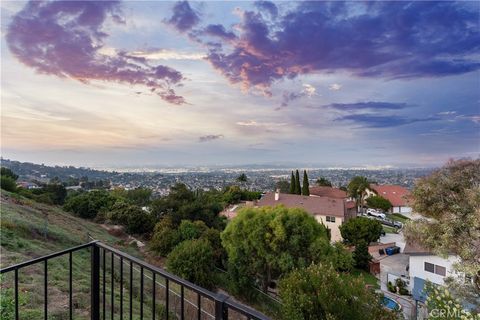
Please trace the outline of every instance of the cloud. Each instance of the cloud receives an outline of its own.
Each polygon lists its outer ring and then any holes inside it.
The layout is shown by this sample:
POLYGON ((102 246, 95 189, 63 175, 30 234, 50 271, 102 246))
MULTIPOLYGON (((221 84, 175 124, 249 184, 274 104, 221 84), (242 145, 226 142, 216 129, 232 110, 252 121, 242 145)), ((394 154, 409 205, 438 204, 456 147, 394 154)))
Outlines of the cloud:
MULTIPOLYGON (((258 11, 241 11, 242 22, 234 26, 239 35, 235 40, 221 41, 209 49, 208 60, 218 70, 233 84, 239 83, 246 89, 254 87, 261 90, 267 90, 275 81, 294 78, 298 75, 316 73, 346 72, 359 77, 377 77, 389 79, 431 77, 440 77, 466 73, 480 69, 478 54, 480 47, 480 37, 478 27, 479 12, 473 6, 452 2, 322 2, 303 2, 280 17, 272 21, 268 20, 258 11)), ((263 9, 264 5, 258 3, 255 7, 263 9)), ((340 87, 331 85, 331 89, 335 90, 340 87)))
POLYGON ((14 16, 8 28, 6 38, 9 48, 15 57, 24 64, 42 73, 64 78, 71 78, 86 83, 95 80, 145 86, 168 102, 179 105, 185 103, 184 98, 176 94, 172 86, 179 84, 184 79, 181 73, 169 67, 161 65, 150 66, 144 58, 131 56, 127 52, 111 50, 106 53, 101 51, 105 48, 104 41, 108 35, 101 29, 107 20, 117 23, 124 23, 120 6, 118 1, 65 1, 47 2, 29 1, 24 8, 14 16))
POLYGON ((236 123, 237 125, 247 127, 276 127, 285 126, 288 124, 286 123, 265 122, 258 122, 254 120, 249 120, 247 121, 240 121, 236 123))
MULTIPOLYGON (((300 98, 305 97, 311 98, 312 97, 316 95, 317 95, 315 87, 309 84, 303 84, 303 89, 299 92, 292 92, 284 91, 282 97, 282 102, 280 107, 285 107, 289 105, 289 103, 300 98)), ((275 109, 278 110, 279 108, 275 109)))
POLYGON ((128 54, 134 57, 144 58, 148 60, 202 60, 207 56, 203 53, 196 52, 192 52, 192 53, 166 49, 149 49, 147 50, 140 50, 134 51, 128 54))
POLYGON ((322 106, 322 107, 330 108, 338 110, 351 111, 368 109, 375 110, 394 110, 403 109, 412 106, 405 103, 378 102, 369 101, 371 102, 346 103, 335 103, 327 105, 322 106))
POLYGON ((396 127, 410 124, 420 122, 427 122, 441 120, 437 117, 413 118, 407 118, 399 116, 391 115, 383 115, 361 114, 351 114, 336 119, 336 121, 348 121, 360 124, 362 127, 373 128, 383 128, 396 127))
POLYGON ((200 22, 200 19, 197 12, 193 10, 187 1, 179 1, 174 5, 173 10, 173 14, 171 18, 166 22, 171 25, 180 32, 185 32, 190 30, 196 25, 200 22))
POLYGON ((208 35, 218 37, 224 40, 231 40, 236 39, 236 35, 232 32, 227 32, 224 26, 219 24, 213 24, 209 25, 204 29, 202 33, 208 35))
POLYGON ((199 142, 207 142, 215 140, 222 139, 224 138, 224 135, 222 134, 218 134, 216 135, 210 135, 200 136, 199 138, 199 142))
POLYGON ((337 91, 341 90, 342 86, 343 85, 336 83, 332 83, 334 84, 329 85, 328 89, 332 91, 337 91))
POLYGON ((261 11, 263 11, 268 12, 272 18, 276 18, 278 14, 278 9, 276 5, 272 2, 268 1, 256 1, 253 5, 261 11))

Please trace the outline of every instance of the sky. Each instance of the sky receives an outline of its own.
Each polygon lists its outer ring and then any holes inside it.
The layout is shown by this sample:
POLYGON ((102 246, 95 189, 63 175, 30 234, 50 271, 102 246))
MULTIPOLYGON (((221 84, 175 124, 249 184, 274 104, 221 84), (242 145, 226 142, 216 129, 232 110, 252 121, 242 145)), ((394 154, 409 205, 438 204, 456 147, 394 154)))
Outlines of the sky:
POLYGON ((1 1, 1 153, 4 158, 37 163, 100 167, 145 166, 186 166, 299 163, 320 166, 437 166, 452 158, 478 158, 480 151, 480 2, 271 2, 267 1, 247 2, 73 1, 1 1))

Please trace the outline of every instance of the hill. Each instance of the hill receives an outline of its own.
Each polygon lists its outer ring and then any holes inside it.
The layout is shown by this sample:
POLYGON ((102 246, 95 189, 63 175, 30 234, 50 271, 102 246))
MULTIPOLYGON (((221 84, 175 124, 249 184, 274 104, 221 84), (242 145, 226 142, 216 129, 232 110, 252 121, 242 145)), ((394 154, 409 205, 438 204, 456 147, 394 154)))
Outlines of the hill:
MULTIPOLYGON (((8 266, 91 241, 89 236, 140 258, 142 254, 135 245, 128 245, 125 237, 118 237, 111 234, 100 225, 74 216, 58 207, 38 203, 26 198, 2 190, 1 199, 1 236, 0 240, 1 248, 1 267, 8 266)), ((19 274, 21 315, 21 319, 38 319, 43 317, 43 263, 22 268, 19 274)), ((49 276, 48 288, 49 292, 49 319, 68 319, 68 255, 49 260, 48 266, 49 276)), ((82 250, 73 254, 73 266, 75 319, 84 319, 89 318, 90 289, 90 253, 86 250, 82 250)), ((1 313, 0 318, 8 318, 13 309, 12 291, 13 283, 13 274, 9 273, 1 279, 2 295, 0 309, 1 313)))

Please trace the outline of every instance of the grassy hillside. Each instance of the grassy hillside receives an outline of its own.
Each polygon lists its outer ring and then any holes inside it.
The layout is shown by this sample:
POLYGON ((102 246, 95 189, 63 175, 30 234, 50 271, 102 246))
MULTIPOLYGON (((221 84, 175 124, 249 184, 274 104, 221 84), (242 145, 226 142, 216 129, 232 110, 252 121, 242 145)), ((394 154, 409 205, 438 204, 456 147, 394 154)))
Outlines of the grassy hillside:
MULTIPOLYGON (((73 216, 69 213, 64 212, 61 208, 37 203, 23 197, 2 190, 1 201, 1 236, 0 240, 1 248, 1 266, 3 267, 28 260, 90 241, 88 235, 136 256, 142 256, 135 246, 129 246, 120 238, 111 235, 98 224, 73 216)), ((21 313, 19 318, 26 319, 38 319, 43 317, 43 263, 24 268, 19 272, 21 313)), ((49 319, 68 319, 68 255, 50 260, 48 264, 49 319)), ((87 249, 73 253, 73 267, 75 319, 89 318, 90 286, 90 253, 87 249)), ((1 278, 2 293, 0 318, 10 319, 12 308, 13 271, 1 278)))

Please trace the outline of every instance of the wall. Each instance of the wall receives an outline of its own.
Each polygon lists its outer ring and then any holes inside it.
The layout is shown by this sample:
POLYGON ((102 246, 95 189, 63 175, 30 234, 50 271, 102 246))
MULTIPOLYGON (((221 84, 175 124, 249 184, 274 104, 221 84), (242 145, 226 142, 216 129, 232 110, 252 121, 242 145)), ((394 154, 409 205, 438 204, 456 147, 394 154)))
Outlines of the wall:
POLYGON ((335 223, 329 222, 326 221, 326 216, 320 215, 315 215, 316 220, 320 223, 322 223, 326 226, 331 230, 331 242, 339 241, 343 240, 340 233, 339 226, 343 223, 343 219, 340 217, 335 217, 335 223))
POLYGON ((454 275, 452 265, 460 259, 454 256, 450 256, 446 259, 433 255, 411 255, 409 259, 409 271, 410 279, 417 277, 425 280, 429 280, 434 283, 441 285, 445 284, 444 283, 444 277, 440 275, 426 271, 424 269, 424 262, 426 262, 441 266, 446 268, 446 277, 454 275))
POLYGON ((393 213, 410 213, 412 212, 412 208, 410 207, 393 207, 392 209, 393 213))

